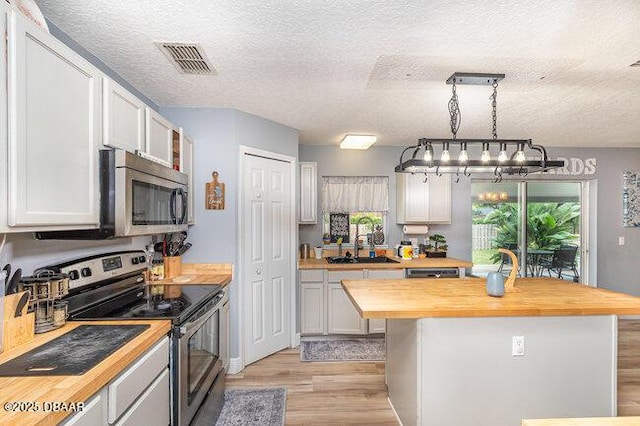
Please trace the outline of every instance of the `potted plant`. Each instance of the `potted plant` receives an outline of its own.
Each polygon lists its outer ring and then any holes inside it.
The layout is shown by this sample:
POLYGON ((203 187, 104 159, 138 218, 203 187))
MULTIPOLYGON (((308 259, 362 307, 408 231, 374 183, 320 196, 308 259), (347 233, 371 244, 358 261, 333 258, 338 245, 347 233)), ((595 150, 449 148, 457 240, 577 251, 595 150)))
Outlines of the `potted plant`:
POLYGON ((428 237, 431 243, 426 246, 426 256, 429 258, 441 258, 446 257, 447 253, 447 246, 445 237, 441 234, 434 234, 428 237))

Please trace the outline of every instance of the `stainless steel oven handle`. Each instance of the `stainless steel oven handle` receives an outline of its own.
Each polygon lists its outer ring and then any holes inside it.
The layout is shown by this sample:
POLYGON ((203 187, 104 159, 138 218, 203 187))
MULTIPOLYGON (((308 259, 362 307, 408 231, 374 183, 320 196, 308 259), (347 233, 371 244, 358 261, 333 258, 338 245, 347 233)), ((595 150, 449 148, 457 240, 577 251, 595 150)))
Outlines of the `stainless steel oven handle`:
POLYGON ((192 322, 188 322, 184 325, 179 327, 180 337, 193 334, 196 331, 212 316, 214 315, 216 311, 219 311, 221 307, 219 303, 224 297, 224 293, 222 291, 211 300, 206 306, 210 306, 207 312, 192 322))

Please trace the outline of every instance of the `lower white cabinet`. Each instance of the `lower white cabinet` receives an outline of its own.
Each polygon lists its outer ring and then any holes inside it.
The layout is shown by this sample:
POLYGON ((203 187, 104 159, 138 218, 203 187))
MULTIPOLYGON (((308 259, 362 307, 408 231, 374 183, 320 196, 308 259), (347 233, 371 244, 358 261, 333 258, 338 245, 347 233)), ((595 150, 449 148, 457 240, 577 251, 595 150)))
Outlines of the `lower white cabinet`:
POLYGON ((106 399, 100 394, 98 394, 85 403, 82 411, 78 412, 69 418, 64 423, 65 426, 92 426, 105 424, 103 413, 106 411, 106 399))
POLYGON ((341 285, 341 280, 354 280, 367 278, 376 279, 389 279, 404 278, 404 269, 382 270, 361 270, 338 271, 334 270, 299 270, 299 283, 300 331, 301 335, 316 335, 339 334, 359 335, 385 333, 386 323, 385 319, 378 319, 366 320, 362 318, 341 285))
POLYGON ((301 313, 300 320, 301 334, 326 334, 326 319, 325 296, 324 297, 325 286, 323 282, 301 282, 299 290, 300 298, 301 313))
POLYGON ((366 320, 362 319, 340 283, 333 283, 329 282, 327 288, 328 314, 328 334, 367 334, 367 325, 366 320))
POLYGON ((68 418, 60 424, 77 426, 142 425, 170 425, 170 407, 171 401, 168 364, 169 360, 169 340, 167 336, 150 349, 117 377, 105 386, 85 403, 84 410, 68 418))

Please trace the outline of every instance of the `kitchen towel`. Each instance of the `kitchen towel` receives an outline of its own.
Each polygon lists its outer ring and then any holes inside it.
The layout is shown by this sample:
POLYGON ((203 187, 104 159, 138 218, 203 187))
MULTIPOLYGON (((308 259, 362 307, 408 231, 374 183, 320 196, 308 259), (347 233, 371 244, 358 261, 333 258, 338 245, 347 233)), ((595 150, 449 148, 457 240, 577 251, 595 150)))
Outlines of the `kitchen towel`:
POLYGON ((426 225, 407 225, 403 226, 403 233, 406 235, 426 235, 428 232, 428 226, 426 225))

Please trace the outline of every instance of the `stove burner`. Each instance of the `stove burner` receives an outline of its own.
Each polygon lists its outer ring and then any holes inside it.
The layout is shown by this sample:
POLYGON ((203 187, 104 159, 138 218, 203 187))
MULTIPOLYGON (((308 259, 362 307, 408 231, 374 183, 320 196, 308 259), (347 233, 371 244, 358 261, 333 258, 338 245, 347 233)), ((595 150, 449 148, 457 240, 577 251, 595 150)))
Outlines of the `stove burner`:
POLYGON ((175 313, 179 313, 185 305, 185 301, 175 299, 173 300, 162 300, 149 304, 145 303, 131 309, 131 316, 134 317, 169 316, 175 313))

